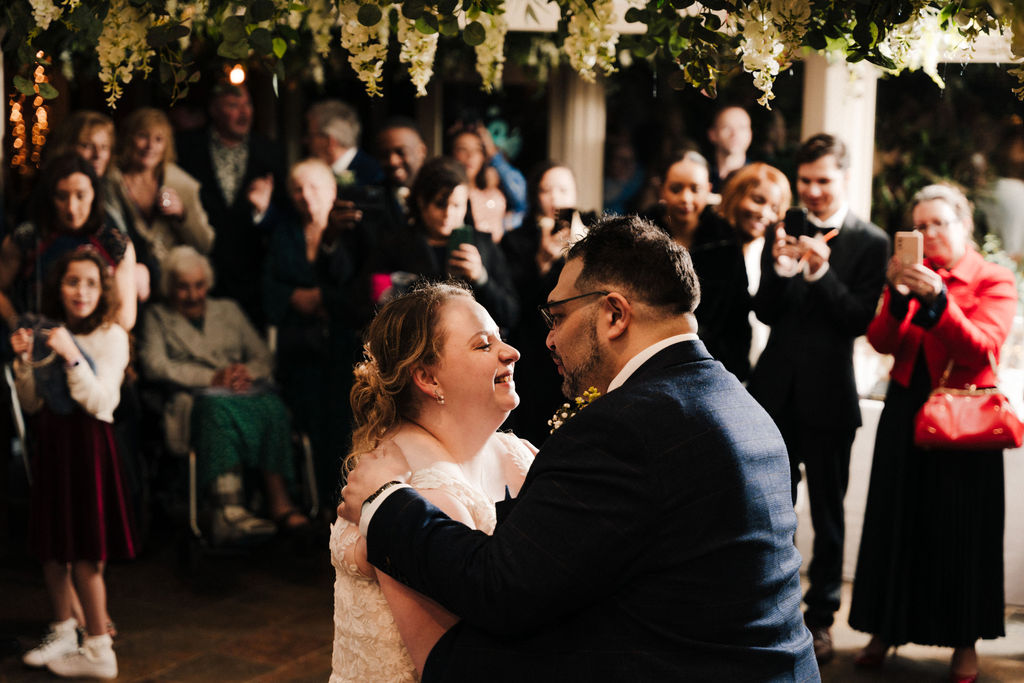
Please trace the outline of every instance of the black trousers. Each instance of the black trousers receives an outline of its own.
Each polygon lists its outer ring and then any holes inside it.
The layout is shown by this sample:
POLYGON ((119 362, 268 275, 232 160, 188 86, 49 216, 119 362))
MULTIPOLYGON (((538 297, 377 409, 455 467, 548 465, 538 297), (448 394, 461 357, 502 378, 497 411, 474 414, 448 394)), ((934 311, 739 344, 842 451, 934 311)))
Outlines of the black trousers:
POLYGON ((807 480, 808 496, 814 537, 808 573, 809 587, 804 597, 806 605, 805 620, 809 626, 831 626, 840 604, 844 544, 845 540, 844 500, 848 484, 850 456, 855 432, 840 432, 818 429, 791 419, 785 419, 778 425, 787 445, 791 468, 793 501, 796 502, 797 486, 801 479, 799 465, 803 462, 807 480))

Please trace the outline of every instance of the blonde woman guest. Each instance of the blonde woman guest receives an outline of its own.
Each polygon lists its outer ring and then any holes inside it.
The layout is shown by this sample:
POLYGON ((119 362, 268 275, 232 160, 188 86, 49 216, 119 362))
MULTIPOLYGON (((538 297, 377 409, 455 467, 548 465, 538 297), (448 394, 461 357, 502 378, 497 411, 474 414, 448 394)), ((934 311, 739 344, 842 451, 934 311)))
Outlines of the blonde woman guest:
MULTIPOLYGON (((173 131, 166 113, 153 108, 144 108, 134 112, 125 120, 116 146, 115 165, 108 173, 110 184, 125 207, 128 232, 139 252, 139 261, 152 270, 158 269, 170 249, 179 245, 191 246, 201 253, 208 254, 212 247, 215 235, 199 197, 200 184, 175 163, 173 131)), ((151 281, 159 282, 158 273, 150 272, 151 281)))

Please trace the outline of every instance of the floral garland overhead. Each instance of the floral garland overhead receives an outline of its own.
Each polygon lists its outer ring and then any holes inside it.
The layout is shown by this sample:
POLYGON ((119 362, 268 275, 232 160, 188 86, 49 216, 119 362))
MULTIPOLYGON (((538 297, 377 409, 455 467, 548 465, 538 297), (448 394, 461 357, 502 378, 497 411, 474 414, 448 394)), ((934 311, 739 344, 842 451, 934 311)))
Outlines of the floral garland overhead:
MULTIPOLYGON (((195 45, 216 46, 217 55, 233 60, 262 60, 281 74, 318 68, 331 50, 342 49, 370 95, 382 95, 384 64, 396 52, 421 96, 432 78, 439 36, 458 37, 475 49, 483 90, 500 87, 508 25, 503 15, 513 3, 526 3, 528 16, 543 4, 557 4, 561 18, 557 35, 565 60, 586 79, 614 72, 624 49, 630 57, 675 63, 688 83, 714 96, 719 75, 737 66, 748 72, 762 95, 759 101, 768 107, 775 78, 808 50, 853 62, 867 61, 891 72, 921 68, 940 84, 936 64, 968 54, 980 33, 999 33, 1009 36, 1015 64, 1011 69, 1023 86, 1014 91, 1024 99, 1024 0, 877 0, 869 3, 834 0, 453 0, 172 0, 6 0, 0 12, 2 47, 14 63, 29 68, 58 59, 85 58, 93 61, 113 107, 125 85, 137 74, 147 75, 154 69, 177 97, 199 78, 191 50, 195 45), (615 27, 620 11, 626 22, 641 25, 641 33, 621 37, 615 27)), ((28 95, 33 86, 28 78, 18 78, 17 87, 28 95)))

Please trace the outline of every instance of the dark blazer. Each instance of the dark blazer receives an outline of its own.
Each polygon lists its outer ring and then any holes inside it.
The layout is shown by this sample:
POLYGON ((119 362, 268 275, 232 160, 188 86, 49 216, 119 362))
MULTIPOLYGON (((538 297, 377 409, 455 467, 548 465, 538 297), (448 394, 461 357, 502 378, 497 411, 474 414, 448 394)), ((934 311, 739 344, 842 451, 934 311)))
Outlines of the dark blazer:
POLYGON ((214 169, 210 149, 210 129, 204 129, 179 136, 177 147, 178 164, 201 183, 200 199, 216 235, 211 261, 216 274, 214 294, 237 300, 255 326, 260 329, 265 321, 262 305, 261 279, 258 275, 265 259, 267 246, 276 212, 285 209, 286 199, 283 158, 274 143, 254 133, 248 143, 249 151, 246 169, 233 202, 229 204, 225 198, 214 169), (274 176, 274 207, 259 225, 253 224, 251 207, 246 198, 246 189, 252 180, 269 174, 274 176))
MULTIPOLYGON (((487 280, 482 284, 470 283, 476 299, 488 312, 500 327, 508 329, 517 323, 520 312, 519 301, 510 277, 504 256, 488 233, 474 231, 474 244, 480 252, 482 264, 487 272, 487 280)), ((411 226, 406 229, 380 236, 381 247, 376 272, 388 272, 403 271, 425 278, 437 281, 449 278, 446 265, 418 227, 411 226)))
MULTIPOLYGON (((752 333, 748 315, 752 305, 742 247, 735 229, 709 205, 701 214, 689 251, 700 285, 700 303, 695 312, 698 323, 698 333, 713 357, 721 362, 742 381, 746 381, 751 373, 749 359, 752 333)), ((646 216, 671 236, 665 220, 665 208, 660 204, 648 210, 646 216)))
POLYGON ((379 164, 375 158, 361 149, 358 149, 355 156, 349 165, 348 170, 352 171, 355 177, 356 184, 360 186, 371 185, 378 185, 383 182, 384 176, 383 172, 379 164))
POLYGON ((796 519, 790 497, 789 465, 784 444, 776 426, 730 373, 708 355, 701 341, 675 343, 648 360, 626 382, 567 421, 542 447, 515 503, 491 537, 453 522, 410 489, 400 489, 384 500, 369 524, 368 547, 370 562, 458 614, 463 621, 443 637, 429 657, 423 681, 683 681, 688 680, 767 681, 818 680, 811 639, 800 614, 799 555, 792 542, 796 519))
POLYGON ((882 309, 869 326, 867 333, 869 341, 880 353, 895 354, 892 379, 908 387, 918 356, 922 349, 933 387, 937 386, 951 359, 955 362, 947 382, 947 386, 959 388, 972 384, 983 387, 995 386, 998 379, 992 370, 988 356, 991 352, 998 363, 1000 350, 1009 333, 1017 307, 1017 288, 1013 273, 1003 266, 987 262, 971 247, 961 260, 950 270, 937 268, 946 286, 946 304, 934 319, 917 298, 907 299, 887 288, 882 309))
POLYGON ((776 420, 788 415, 805 424, 813 424, 820 430, 851 433, 862 423, 852 361, 853 339, 863 334, 874 315, 885 280, 886 265, 889 253, 889 239, 883 231, 849 213, 837 236, 830 243, 829 271, 816 282, 807 282, 801 273, 787 279, 776 274, 770 243, 766 244, 762 255, 760 284, 753 303, 757 317, 772 328, 769 339, 748 384, 749 390, 776 420))

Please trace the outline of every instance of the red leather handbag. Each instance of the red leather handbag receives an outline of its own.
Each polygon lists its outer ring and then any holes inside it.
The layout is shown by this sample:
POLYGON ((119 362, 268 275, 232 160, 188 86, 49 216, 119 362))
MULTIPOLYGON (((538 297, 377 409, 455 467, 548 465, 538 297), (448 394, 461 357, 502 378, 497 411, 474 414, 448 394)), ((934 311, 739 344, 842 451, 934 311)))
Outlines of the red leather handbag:
MULTIPOLYGON (((928 449, 969 450, 994 450, 1020 447, 1024 438, 1024 426, 1014 412, 1008 399, 996 388, 977 388, 972 386, 962 389, 954 389, 944 386, 954 364, 950 361, 938 387, 932 391, 928 399, 916 415, 914 439, 917 446, 928 449)), ((990 352, 989 357, 991 365, 995 371, 994 358, 990 352)))

